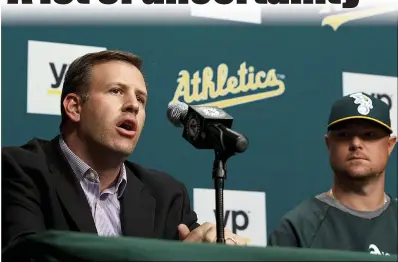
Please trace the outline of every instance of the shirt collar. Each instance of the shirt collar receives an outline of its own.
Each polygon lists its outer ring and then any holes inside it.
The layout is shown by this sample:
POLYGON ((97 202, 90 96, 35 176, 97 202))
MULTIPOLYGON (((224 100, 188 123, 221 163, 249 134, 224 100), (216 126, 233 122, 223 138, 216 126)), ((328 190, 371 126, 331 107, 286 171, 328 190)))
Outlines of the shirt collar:
POLYGON ((118 182, 117 180, 116 186, 118 197, 119 199, 122 196, 126 187, 127 181, 127 174, 126 169, 124 164, 122 164, 121 171, 118 177, 118 182))
MULTIPOLYGON (((88 165, 75 154, 67 145, 60 135, 59 140, 60 147, 68 162, 79 181, 83 180, 90 171, 94 173, 98 177, 97 172, 88 165)), ((117 190, 118 198, 122 196, 126 187, 127 181, 127 175, 126 168, 123 162, 116 184, 115 189, 117 190)))

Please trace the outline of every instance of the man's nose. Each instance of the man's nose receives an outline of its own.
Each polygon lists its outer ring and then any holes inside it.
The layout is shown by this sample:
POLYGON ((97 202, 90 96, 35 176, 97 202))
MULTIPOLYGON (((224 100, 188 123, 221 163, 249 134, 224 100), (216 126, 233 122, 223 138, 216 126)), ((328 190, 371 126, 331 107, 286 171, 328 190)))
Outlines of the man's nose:
POLYGON ((125 102, 122 109, 123 112, 128 112, 136 114, 138 114, 139 110, 139 103, 135 95, 132 95, 128 97, 128 98, 125 102))
POLYGON ((362 148, 362 142, 361 138, 355 135, 354 135, 351 140, 350 150, 351 148, 351 150, 355 150, 359 148, 362 148))

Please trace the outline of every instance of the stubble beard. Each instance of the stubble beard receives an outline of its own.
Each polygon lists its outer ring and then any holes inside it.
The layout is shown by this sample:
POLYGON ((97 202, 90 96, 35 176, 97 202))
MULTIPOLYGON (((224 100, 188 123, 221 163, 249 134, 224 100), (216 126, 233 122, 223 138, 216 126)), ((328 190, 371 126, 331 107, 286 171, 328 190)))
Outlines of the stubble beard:
POLYGON ((135 147, 135 143, 128 139, 120 136, 114 131, 108 128, 109 129, 104 129, 100 132, 94 132, 91 136, 87 137, 85 142, 91 153, 105 160, 103 161, 114 159, 116 162, 118 159, 123 160, 127 159, 128 157, 133 151, 135 147))
POLYGON ((352 190, 360 192, 362 190, 363 186, 376 179, 380 176, 380 172, 376 172, 373 168, 364 168, 363 167, 361 171, 354 170, 350 170, 350 168, 332 166, 332 168, 336 177, 336 178, 341 185, 342 186, 350 188, 352 190))

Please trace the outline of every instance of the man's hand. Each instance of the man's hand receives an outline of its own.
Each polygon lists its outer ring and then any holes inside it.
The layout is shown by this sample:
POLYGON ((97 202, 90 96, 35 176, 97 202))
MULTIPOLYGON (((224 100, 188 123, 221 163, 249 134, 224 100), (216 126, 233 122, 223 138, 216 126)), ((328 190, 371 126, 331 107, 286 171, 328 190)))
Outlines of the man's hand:
MULTIPOLYGON (((204 223, 194 230, 190 231, 186 225, 182 224, 178 226, 179 237, 181 241, 186 242, 199 242, 216 243, 217 237, 216 228, 216 224, 204 223)), ((225 236, 226 244, 231 245, 238 245, 243 246, 247 245, 247 240, 234 234, 229 230, 225 228, 225 236)))

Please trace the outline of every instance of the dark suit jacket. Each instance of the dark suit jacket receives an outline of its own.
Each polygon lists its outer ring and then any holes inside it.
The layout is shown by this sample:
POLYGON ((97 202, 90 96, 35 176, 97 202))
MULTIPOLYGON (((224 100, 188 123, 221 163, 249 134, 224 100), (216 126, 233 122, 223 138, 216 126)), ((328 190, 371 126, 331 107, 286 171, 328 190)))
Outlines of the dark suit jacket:
MULTIPOLYGON (((2 149, 2 248, 25 235, 50 230, 79 231, 89 233, 97 233, 88 203, 77 179, 59 147, 58 136, 51 141, 33 139, 21 147, 6 147, 2 149)), ((188 195, 185 186, 167 174, 158 171, 146 169, 134 163, 126 161, 127 185, 121 200, 121 221, 123 236, 178 240, 177 226, 181 223, 185 224, 192 230, 198 226, 196 213, 191 209, 188 195)))

